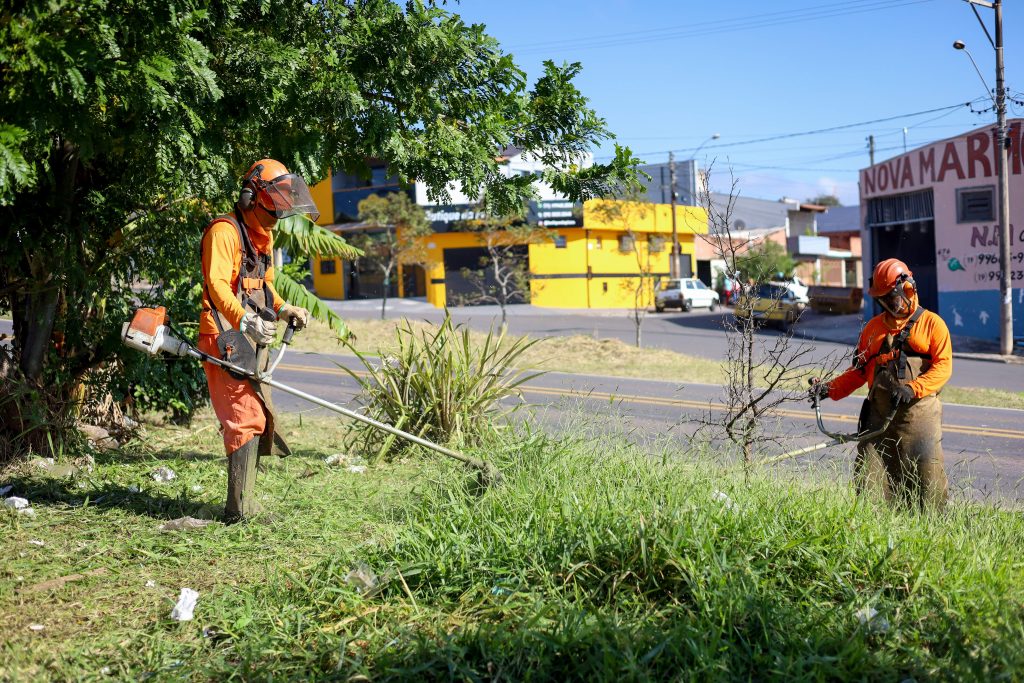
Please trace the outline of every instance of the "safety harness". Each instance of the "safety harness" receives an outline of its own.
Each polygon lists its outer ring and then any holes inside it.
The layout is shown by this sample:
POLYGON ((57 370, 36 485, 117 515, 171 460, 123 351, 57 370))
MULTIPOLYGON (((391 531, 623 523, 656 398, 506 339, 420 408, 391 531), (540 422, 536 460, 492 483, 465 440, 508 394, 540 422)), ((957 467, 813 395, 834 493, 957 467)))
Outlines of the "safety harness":
POLYGON ((899 352, 896 361, 898 379, 902 381, 906 378, 907 370, 907 356, 915 356, 930 360, 930 354, 917 352, 906 346, 913 327, 923 314, 925 310, 920 304, 909 318, 908 322, 894 338, 892 344, 888 345, 884 343, 880 344, 879 349, 872 355, 862 359, 856 359, 854 365, 856 369, 863 372, 869 363, 879 356, 894 351, 899 352))
MULTIPOLYGON (((263 307, 272 306, 273 296, 265 277, 266 273, 270 266, 270 256, 257 251, 247 233, 242 227, 243 222, 236 208, 235 216, 225 215, 213 220, 204 231, 204 236, 216 222, 228 221, 235 227, 240 241, 242 255, 235 294, 243 308, 250 310, 258 315, 263 307), (262 289, 262 304, 254 299, 251 293, 262 289)), ((204 278, 204 291, 209 302, 218 331, 222 334, 226 331, 226 320, 216 307, 204 278)))

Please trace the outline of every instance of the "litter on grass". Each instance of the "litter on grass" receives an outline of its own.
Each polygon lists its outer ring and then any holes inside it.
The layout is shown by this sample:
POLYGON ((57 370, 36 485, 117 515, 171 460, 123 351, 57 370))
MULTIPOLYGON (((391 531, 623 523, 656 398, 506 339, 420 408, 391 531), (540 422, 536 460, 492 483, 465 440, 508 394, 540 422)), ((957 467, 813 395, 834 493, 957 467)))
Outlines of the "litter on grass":
POLYGON ((342 453, 337 453, 324 458, 324 463, 329 466, 340 464, 347 460, 347 456, 342 453))
POLYGON ((348 472, 356 474, 364 474, 367 470, 367 466, 363 465, 351 465, 346 468, 348 472))
POLYGON ((28 543, 36 546, 43 547, 45 546, 45 542, 41 540, 36 539, 32 539, 28 543))
POLYGON ((6 498, 4 502, 7 507, 18 510, 29 507, 29 502, 25 498, 14 496, 6 498))
POLYGON ((151 474, 152 478, 156 481, 162 483, 170 482, 176 478, 175 472, 168 467, 162 466, 155 469, 151 474))
POLYGON ((868 630, 873 633, 886 633, 890 628, 889 622, 885 618, 880 616, 877 610, 872 607, 865 606, 855 612, 855 616, 861 625, 867 626, 868 630))
POLYGON ((364 562, 360 561, 348 572, 344 578, 345 583, 361 594, 365 594, 375 589, 378 585, 378 578, 369 565, 364 562))
POLYGON ((190 516, 186 516, 166 522, 158 528, 162 531, 179 531, 204 527, 210 524, 212 520, 202 519, 197 519, 190 516))
POLYGON ((153 580, 147 580, 145 584, 146 589, 147 588, 152 588, 156 587, 156 582, 153 580))
POLYGON ((726 509, 731 510, 735 508, 735 504, 729 496, 723 492, 719 491, 715 491, 712 495, 712 499, 721 503, 726 509))
POLYGON ((199 595, 197 591, 187 587, 183 587, 178 600, 170 615, 172 619, 180 622, 192 620, 194 615, 194 611, 199 595))
POLYGON ((141 488, 137 485, 133 484, 129 486, 127 490, 131 493, 139 493, 141 492, 141 488))
POLYGON ((45 630, 45 626, 41 624, 33 623, 34 624, 30 624, 28 628, 33 631, 37 632, 45 630))
POLYGON ((12 490, 13 490, 13 485, 8 485, 0 487, 0 496, 4 496, 12 490))

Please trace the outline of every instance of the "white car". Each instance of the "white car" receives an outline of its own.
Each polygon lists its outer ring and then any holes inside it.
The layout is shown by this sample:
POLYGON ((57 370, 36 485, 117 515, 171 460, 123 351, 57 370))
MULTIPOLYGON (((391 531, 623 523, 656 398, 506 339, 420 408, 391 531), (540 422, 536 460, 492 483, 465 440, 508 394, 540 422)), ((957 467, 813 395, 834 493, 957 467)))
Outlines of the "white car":
POLYGON ((683 278, 662 280, 655 294, 655 308, 657 312, 663 312, 666 307, 678 307, 683 311, 688 311, 695 307, 708 309, 714 311, 719 304, 719 294, 708 287, 700 280, 696 278, 683 278))
POLYGON ((776 279, 771 284, 778 284, 787 287, 794 295, 798 303, 809 304, 809 296, 808 298, 809 287, 799 277, 795 276, 787 279, 776 279))

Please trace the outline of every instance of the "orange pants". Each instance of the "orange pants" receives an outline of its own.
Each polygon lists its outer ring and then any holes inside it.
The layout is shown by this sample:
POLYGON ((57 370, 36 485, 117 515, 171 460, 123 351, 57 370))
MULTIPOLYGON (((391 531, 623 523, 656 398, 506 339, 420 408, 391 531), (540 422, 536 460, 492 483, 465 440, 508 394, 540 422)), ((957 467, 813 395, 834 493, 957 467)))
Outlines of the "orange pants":
MULTIPOLYGON (((204 361, 203 365, 207 380, 211 400, 216 416, 220 422, 226 453, 229 455, 252 439, 262 434, 266 427, 266 418, 262 402, 248 380, 234 378, 225 369, 204 361)), ((198 350, 220 359, 220 355, 216 342, 217 334, 200 334, 198 350)))

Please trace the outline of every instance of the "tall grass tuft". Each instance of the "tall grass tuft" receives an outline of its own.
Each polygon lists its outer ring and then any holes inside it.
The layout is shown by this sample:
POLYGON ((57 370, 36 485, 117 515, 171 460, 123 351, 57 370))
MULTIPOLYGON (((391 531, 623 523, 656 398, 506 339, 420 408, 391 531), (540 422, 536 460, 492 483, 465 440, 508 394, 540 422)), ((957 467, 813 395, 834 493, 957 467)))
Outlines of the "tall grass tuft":
MULTIPOLYGON (((365 377, 348 370, 362 388, 362 401, 371 417, 437 443, 462 447, 477 445, 493 433, 501 421, 523 405, 520 385, 540 374, 514 370, 515 363, 536 341, 523 338, 509 338, 491 331, 479 342, 472 341, 469 328, 455 325, 448 315, 437 329, 416 329, 406 321, 395 328, 396 342, 392 352, 378 359, 357 353, 366 370, 365 377)), ((394 437, 381 440, 381 434, 358 425, 354 428, 357 447, 370 455, 383 455, 391 450, 394 437)))
MULTIPOLYGON (((312 620, 345 624, 343 637, 367 645, 342 655, 338 668, 381 678, 431 680, 905 680, 1013 680, 1024 668, 1024 651, 1018 646, 1024 630, 1024 561, 1010 549, 1024 545, 1024 522, 1016 515, 960 502, 943 515, 925 516, 896 512, 854 496, 846 486, 773 479, 691 462, 663 461, 619 441, 555 440, 539 434, 503 435, 492 451, 505 451, 506 486, 483 498, 460 494, 450 479, 421 489, 394 543, 363 547, 358 557, 389 578, 379 594, 338 605, 315 599, 323 611, 312 620), (373 613, 374 619, 348 620, 350 614, 373 613)), ((339 584, 352 559, 313 573, 309 584, 315 595, 339 584)))

